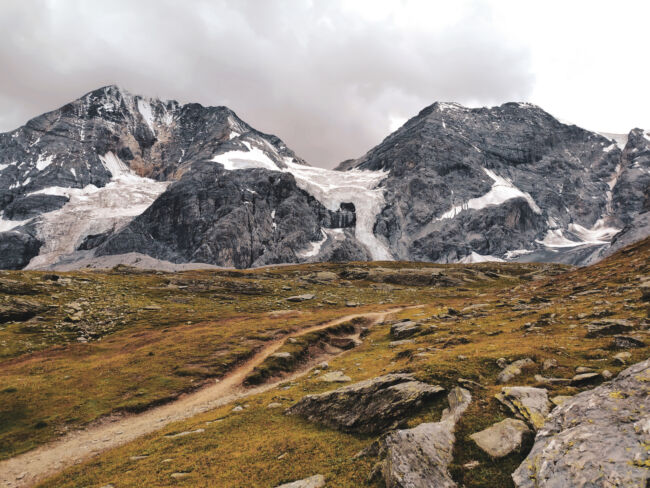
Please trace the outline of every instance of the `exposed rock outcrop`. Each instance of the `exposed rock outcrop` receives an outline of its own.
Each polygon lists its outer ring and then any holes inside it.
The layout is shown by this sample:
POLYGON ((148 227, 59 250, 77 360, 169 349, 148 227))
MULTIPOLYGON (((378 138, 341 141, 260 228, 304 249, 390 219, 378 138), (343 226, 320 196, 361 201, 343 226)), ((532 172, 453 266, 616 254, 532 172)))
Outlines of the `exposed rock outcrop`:
POLYGON ((380 443, 378 451, 382 459, 376 468, 376 473, 381 475, 387 488, 452 488, 456 486, 447 469, 453 458, 453 448, 455 441, 455 425, 471 401, 470 392, 456 386, 448 395, 449 408, 444 411, 439 422, 421 424, 411 429, 399 430, 389 433, 380 443))
POLYGON ((570 487, 577 488, 617 486, 631 488, 645 488, 650 478, 648 447, 650 440, 650 360, 646 360, 623 371, 614 380, 565 400, 549 415, 543 427, 538 433, 532 450, 512 476, 517 488, 529 488, 546 487, 551 488, 570 487))
POLYGON ((290 415, 297 415, 310 421, 317 422, 342 431, 366 433, 378 433, 396 426, 409 415, 424 405, 426 401, 440 394, 445 389, 436 385, 430 385, 416 380, 409 374, 389 374, 383 376, 363 381, 328 392, 314 395, 307 395, 285 412, 290 415))

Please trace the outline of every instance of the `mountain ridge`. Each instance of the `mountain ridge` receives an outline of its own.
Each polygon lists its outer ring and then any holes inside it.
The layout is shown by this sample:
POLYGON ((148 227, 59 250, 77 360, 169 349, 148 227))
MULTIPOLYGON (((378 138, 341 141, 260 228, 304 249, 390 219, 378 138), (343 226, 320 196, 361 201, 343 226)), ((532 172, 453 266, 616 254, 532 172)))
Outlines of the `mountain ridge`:
POLYGON ((343 162, 334 171, 310 166, 275 136, 255 130, 228 107, 211 107, 145 98, 112 85, 91 92, 60 108, 32 119, 24 126, 0 136, 0 268, 49 268, 61 263, 92 262, 93 257, 139 253, 174 263, 200 262, 229 267, 334 260, 401 260, 446 262, 498 260, 532 260, 587 264, 605 255, 615 234, 625 233, 622 243, 647 235, 648 188, 650 184, 650 136, 640 129, 632 129, 622 150, 614 139, 561 122, 534 104, 509 102, 496 107, 468 108, 455 103, 435 102, 422 110, 360 158, 343 162))

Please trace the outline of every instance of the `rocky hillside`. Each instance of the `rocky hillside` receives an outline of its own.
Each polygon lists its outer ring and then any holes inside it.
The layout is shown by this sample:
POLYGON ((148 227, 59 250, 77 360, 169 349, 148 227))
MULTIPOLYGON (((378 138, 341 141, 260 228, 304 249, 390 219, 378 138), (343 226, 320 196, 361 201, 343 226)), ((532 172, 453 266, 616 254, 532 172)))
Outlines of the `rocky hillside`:
POLYGON ((650 135, 637 128, 631 132, 624 147, 619 147, 615 141, 572 125, 563 124, 538 107, 528 104, 510 103, 491 108, 469 109, 457 104, 436 103, 425 109, 361 158, 343 163, 339 169, 344 170, 351 168, 388 171, 389 175, 382 183, 387 204, 377 218, 375 233, 391 250, 395 258, 441 262, 505 259, 572 262, 581 264, 592 261, 624 227, 638 239, 648 235, 648 228, 640 214, 647 212, 650 199, 650 135))
POLYGON ((35 118, 16 130, 0 136, 0 268, 17 269, 71 268, 117 265, 136 253, 158 268, 193 262, 241 269, 269 264, 340 260, 403 260, 445 262, 497 260, 550 261, 585 264, 607 255, 612 238, 617 248, 646 236, 649 229, 650 135, 638 129, 632 130, 623 149, 607 137, 561 123, 536 106, 512 103, 492 108, 472 109, 441 102, 428 107, 360 159, 347 161, 336 171, 311 167, 276 137, 256 131, 227 107, 210 107, 144 98, 112 86, 99 89, 57 110, 35 118))
POLYGON ((470 488, 623 487, 646 488, 649 477, 648 442, 650 323, 650 238, 586 267, 539 263, 419 264, 398 262, 315 263, 244 270, 194 270, 172 273, 119 266, 109 270, 79 270, 71 272, 5 271, 0 273, 0 473, 0 482, 10 487, 146 486, 239 487, 463 487, 470 488))

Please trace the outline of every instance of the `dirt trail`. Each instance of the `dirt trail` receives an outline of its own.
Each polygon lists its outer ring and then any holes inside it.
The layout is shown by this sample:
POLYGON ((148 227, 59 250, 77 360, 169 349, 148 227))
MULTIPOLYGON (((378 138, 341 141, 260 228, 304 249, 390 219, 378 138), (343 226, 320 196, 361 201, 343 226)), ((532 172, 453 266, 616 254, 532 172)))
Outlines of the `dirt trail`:
POLYGON ((303 375, 312 367, 311 363, 305 365, 299 370, 279 381, 252 388, 244 388, 242 384, 245 378, 268 357, 282 347, 289 337, 298 337, 305 334, 330 327, 357 317, 365 317, 373 320, 373 324, 384 321, 387 315, 404 309, 394 308, 381 312, 353 314, 315 326, 310 327, 268 343, 250 359, 225 375, 219 382, 183 396, 174 401, 141 413, 104 421, 85 429, 69 433, 58 440, 12 458, 0 462, 0 480, 6 488, 29 487, 66 468, 84 461, 102 452, 122 445, 146 434, 156 431, 173 422, 180 421, 248 396, 267 391, 290 379, 303 375))

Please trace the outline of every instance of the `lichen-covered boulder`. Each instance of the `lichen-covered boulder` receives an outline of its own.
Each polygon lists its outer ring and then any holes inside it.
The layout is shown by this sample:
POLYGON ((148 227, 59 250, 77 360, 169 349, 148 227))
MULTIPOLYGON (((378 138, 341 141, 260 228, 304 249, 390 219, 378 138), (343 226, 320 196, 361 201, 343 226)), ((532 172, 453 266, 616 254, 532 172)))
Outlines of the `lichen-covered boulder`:
POLYGON ((530 426, 537 430, 543 426, 544 421, 550 410, 550 406, 547 390, 542 388, 526 387, 521 386, 517 387, 506 387, 502 388, 502 392, 496 395, 497 400, 510 410, 513 414, 529 423, 530 426))
POLYGON ((311 421, 317 422, 339 430, 349 432, 376 433, 398 425, 405 417, 419 408, 428 400, 445 391, 439 385, 430 385, 416 380, 409 374, 390 374, 359 382, 325 393, 305 396, 285 412, 290 415, 296 415, 311 421))
POLYGON ((592 390, 583 392, 565 401, 551 413, 543 427, 538 433, 532 450, 512 476, 517 488, 564 488, 611 487, 646 488, 650 479, 648 447, 650 443, 650 360, 646 360, 623 371, 615 379, 592 390))

